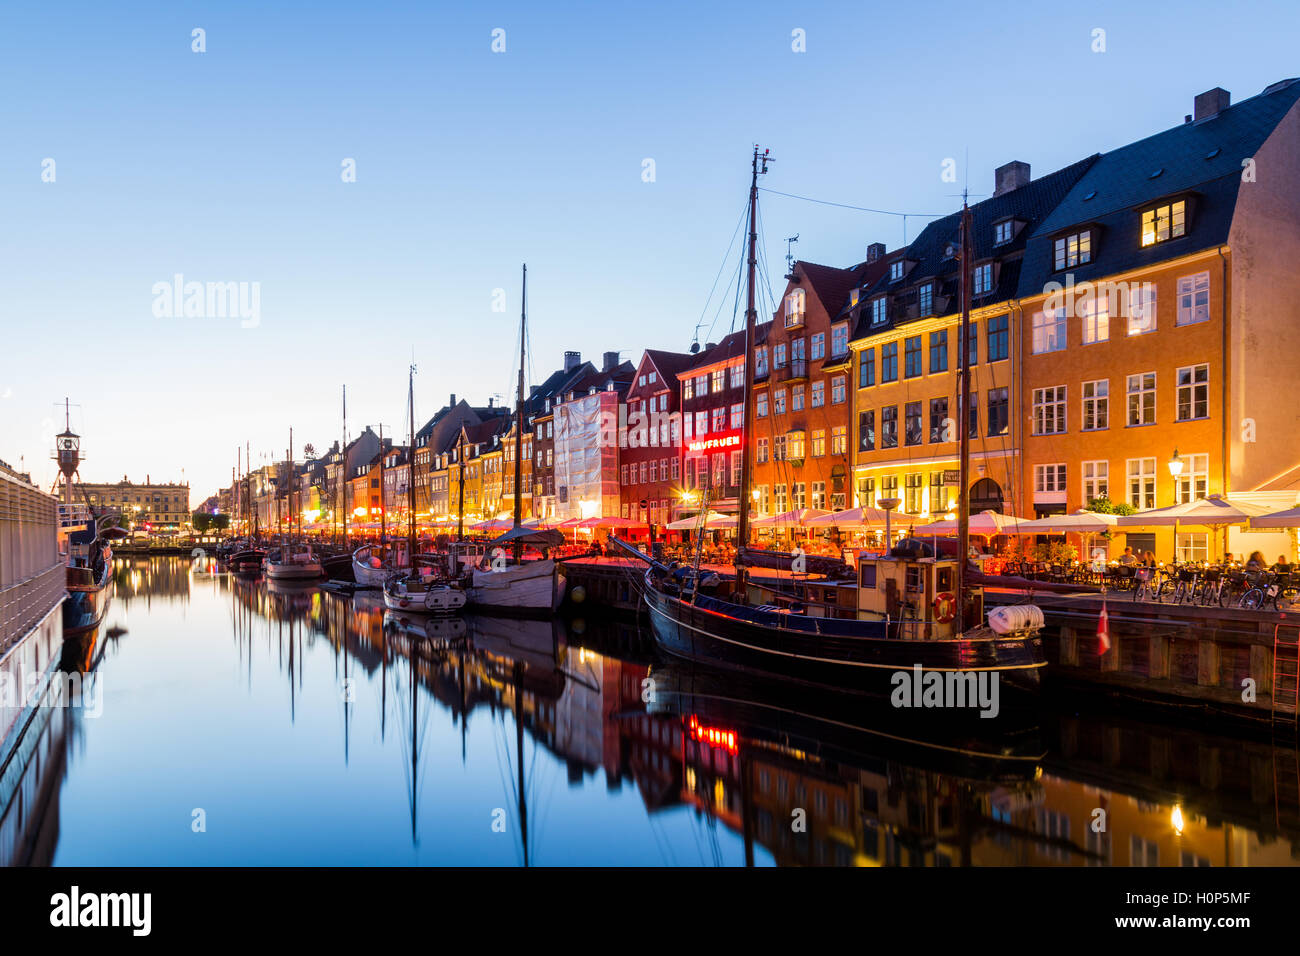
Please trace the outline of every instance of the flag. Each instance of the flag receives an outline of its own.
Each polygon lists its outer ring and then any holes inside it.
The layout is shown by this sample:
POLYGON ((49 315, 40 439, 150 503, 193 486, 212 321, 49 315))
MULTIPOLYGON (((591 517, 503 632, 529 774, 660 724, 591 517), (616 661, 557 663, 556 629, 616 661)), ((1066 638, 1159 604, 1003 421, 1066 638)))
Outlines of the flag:
POLYGON ((1103 604, 1098 623, 1097 631, 1097 635, 1099 642, 1099 648, 1098 652, 1099 656, 1103 655, 1108 652, 1111 646, 1109 631, 1108 615, 1104 598, 1103 599, 1103 604))

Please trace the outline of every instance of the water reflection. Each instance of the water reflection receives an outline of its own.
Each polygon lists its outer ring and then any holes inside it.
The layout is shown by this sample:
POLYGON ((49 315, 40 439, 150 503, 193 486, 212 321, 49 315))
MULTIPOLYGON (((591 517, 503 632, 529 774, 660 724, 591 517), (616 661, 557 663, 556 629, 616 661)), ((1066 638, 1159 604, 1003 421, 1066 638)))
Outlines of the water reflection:
POLYGON ((996 739, 948 738, 851 701, 802 696, 656 658, 644 632, 633 625, 393 615, 376 596, 341 598, 313 587, 277 586, 224 574, 209 562, 157 557, 117 562, 118 597, 103 631, 64 646, 63 667, 104 682, 104 716, 93 720, 76 710, 47 709, 30 726, 23 748, 0 778, 0 859, 5 863, 364 863, 834 865, 1290 865, 1300 824, 1300 768, 1293 740, 1284 745, 1143 723, 1111 714, 1043 713, 1005 724, 996 739), (204 807, 210 829, 196 834, 189 825, 192 807, 204 807))

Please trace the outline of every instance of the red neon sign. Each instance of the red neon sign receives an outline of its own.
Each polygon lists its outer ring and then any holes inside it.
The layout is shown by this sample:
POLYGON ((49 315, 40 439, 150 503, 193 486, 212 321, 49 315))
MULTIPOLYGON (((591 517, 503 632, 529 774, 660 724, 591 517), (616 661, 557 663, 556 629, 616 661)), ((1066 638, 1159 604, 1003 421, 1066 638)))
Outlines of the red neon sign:
POLYGON ((742 441, 741 433, 734 433, 724 436, 693 441, 687 444, 688 451, 697 452, 722 449, 740 446, 742 441))
POLYGON ((697 715, 691 715, 689 722, 689 732, 692 740, 705 743, 712 747, 724 749, 730 754, 734 755, 738 753, 738 743, 737 736, 734 731, 700 725, 697 715))

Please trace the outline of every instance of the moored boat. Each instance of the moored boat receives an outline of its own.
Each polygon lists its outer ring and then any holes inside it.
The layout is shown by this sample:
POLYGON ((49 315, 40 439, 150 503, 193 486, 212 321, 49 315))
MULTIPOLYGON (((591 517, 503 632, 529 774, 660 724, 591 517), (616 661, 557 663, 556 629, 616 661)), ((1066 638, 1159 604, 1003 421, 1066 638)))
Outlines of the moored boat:
POLYGON ((323 578, 323 568, 315 556, 310 546, 292 547, 284 544, 278 551, 271 551, 265 556, 263 569, 268 579, 275 581, 311 581, 323 578))
POLYGON ((464 607, 466 603, 466 595, 463 590, 432 575, 424 574, 418 570, 412 574, 392 573, 383 585, 385 604, 390 610, 409 613, 430 614, 451 614, 464 607))

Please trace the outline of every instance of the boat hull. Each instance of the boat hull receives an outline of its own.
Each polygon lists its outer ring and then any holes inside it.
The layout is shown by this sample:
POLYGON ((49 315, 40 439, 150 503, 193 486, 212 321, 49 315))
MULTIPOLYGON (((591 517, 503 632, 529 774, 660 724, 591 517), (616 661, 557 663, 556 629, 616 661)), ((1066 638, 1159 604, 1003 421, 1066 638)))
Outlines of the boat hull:
POLYGON ((525 562, 498 570, 472 570, 472 583, 468 591, 470 605, 502 611, 525 613, 550 613, 558 610, 564 596, 563 567, 552 559, 525 562))
POLYGON ((1000 685, 1037 694, 1045 661, 1041 635, 941 640, 907 640, 889 636, 884 621, 821 618, 784 614, 745 607, 702 595, 693 603, 661 590, 648 574, 644 596, 657 645, 666 652, 685 659, 803 685, 877 696, 891 696, 896 686, 894 675, 904 671, 924 678, 925 673, 997 673, 1000 685))
POLYGON ((281 564, 267 563, 265 573, 269 579, 277 581, 315 581, 323 577, 323 569, 318 563, 300 564, 281 564))
POLYGON ((426 589, 407 590, 401 581, 390 579, 384 586, 384 603, 389 610, 409 614, 454 614, 466 605, 466 593, 459 588, 443 585, 436 585, 426 589))
POLYGON ((375 587, 382 587, 386 579, 393 573, 393 569, 382 565, 378 568, 374 567, 368 562, 372 552, 370 547, 366 546, 355 551, 352 556, 352 567, 355 580, 358 584, 375 587))
POLYGON ((97 627, 102 621, 111 603, 113 588, 111 575, 105 584, 97 587, 83 586, 68 586, 67 595, 62 607, 64 635, 69 635, 85 633, 97 627))

